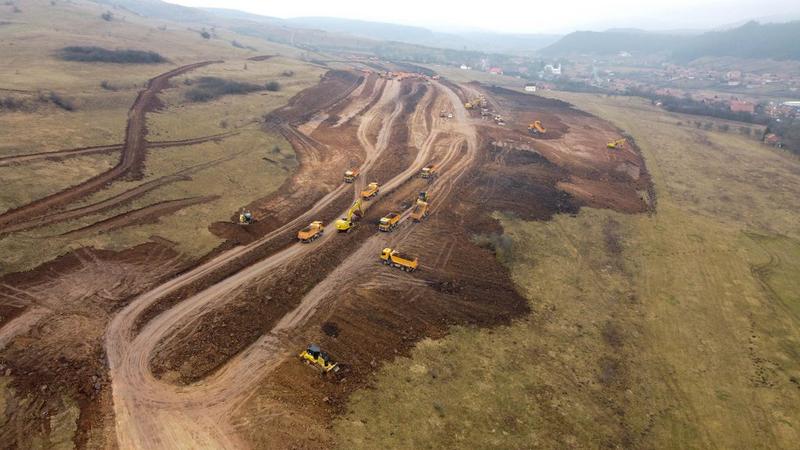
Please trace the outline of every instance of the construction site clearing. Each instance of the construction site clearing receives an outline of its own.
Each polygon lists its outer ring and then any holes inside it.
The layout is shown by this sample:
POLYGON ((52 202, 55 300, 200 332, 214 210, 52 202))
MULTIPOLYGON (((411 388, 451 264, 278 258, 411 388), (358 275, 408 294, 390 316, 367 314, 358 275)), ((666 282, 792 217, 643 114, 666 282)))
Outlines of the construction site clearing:
MULTIPOLYGON (((80 399, 79 440, 107 436, 106 444, 123 448, 232 448, 250 445, 241 428, 256 429, 289 447, 331 447, 331 437, 322 432, 342 410, 350 394, 366 386, 378 366, 408 352, 420 339, 442 337, 455 325, 489 327, 508 323, 530 311, 492 247, 478 245, 473 238, 502 232, 492 213, 500 210, 524 219, 544 220, 588 205, 628 213, 650 212, 655 200, 647 169, 633 141, 613 150, 603 145, 621 134, 611 125, 563 102, 478 84, 457 85, 434 76, 391 71, 329 70, 316 86, 298 93, 287 105, 266 115, 263 130, 283 136, 298 154, 299 167, 275 193, 242 206, 232 220, 207 225, 225 243, 200 260, 185 260, 162 240, 121 251, 78 249, 28 272, 4 275, 0 291, 16 299, 16 291, 36 292, 37 303, 4 304, 0 333, 3 367, 14 374, 13 389, 47 402, 66 394, 80 399), (89 296, 103 312, 79 339, 56 320, 50 333, 27 334, 37 323, 80 311, 89 296), (538 123, 543 139, 532 139, 529 124, 538 123), (482 120, 490 103, 500 120, 482 120), (81 350, 63 358, 58 351, 80 345, 81 350), (324 233, 327 222, 342 233, 324 233), (317 372, 332 374, 321 381, 317 372)), ((0 214, 0 231, 42 216, 54 205, 65 206, 147 165, 144 117, 153 108, 135 106, 127 128, 136 138, 127 140, 121 165, 85 183, 0 214)), ((170 77, 210 63, 202 62, 164 73, 144 89, 151 103, 170 77)), ((22 409, 18 416, 37 424, 37 408, 22 409)))

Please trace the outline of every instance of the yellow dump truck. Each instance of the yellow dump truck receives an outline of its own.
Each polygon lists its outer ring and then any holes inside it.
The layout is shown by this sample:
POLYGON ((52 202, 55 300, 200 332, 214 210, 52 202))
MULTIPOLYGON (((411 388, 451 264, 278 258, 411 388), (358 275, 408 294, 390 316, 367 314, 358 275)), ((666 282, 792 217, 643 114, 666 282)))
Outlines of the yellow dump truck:
POLYGON ((385 265, 392 266, 408 272, 412 272, 418 268, 418 262, 417 258, 402 254, 398 251, 391 248, 384 248, 380 256, 385 265))
POLYGON ((324 231, 324 227, 323 222, 319 221, 313 221, 310 225, 304 228, 298 232, 297 237, 301 242, 306 243, 313 241, 322 236, 324 231))
POLYGON ((420 222, 428 216, 429 212, 428 208, 429 206, 427 202, 420 199, 418 199, 411 214, 411 218, 413 222, 420 222))
POLYGON ((401 217, 398 213, 391 212, 386 215, 380 219, 378 227, 379 231, 388 232, 393 230, 399 223, 401 217))
POLYGON ((430 164, 429 166, 423 167, 420 173, 420 177, 425 179, 432 178, 436 175, 438 171, 438 167, 434 164, 430 164))
POLYGON ((353 183, 357 177, 358 177, 360 172, 358 168, 355 168, 345 171, 344 176, 344 182, 349 183, 353 183))
POLYGON ((366 189, 361 192, 361 197, 364 199, 369 199, 377 195, 379 191, 379 184, 376 182, 370 182, 366 189))

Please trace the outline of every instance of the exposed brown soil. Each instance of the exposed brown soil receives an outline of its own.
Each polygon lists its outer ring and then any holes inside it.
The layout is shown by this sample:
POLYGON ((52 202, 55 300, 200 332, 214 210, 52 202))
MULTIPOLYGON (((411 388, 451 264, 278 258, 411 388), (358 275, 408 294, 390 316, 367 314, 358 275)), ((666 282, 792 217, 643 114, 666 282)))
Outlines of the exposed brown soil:
MULTIPOLYGON (((557 211, 572 212, 575 206, 586 205, 634 213, 652 210, 655 199, 649 174, 635 142, 631 138, 624 149, 607 149, 606 142, 622 137, 622 132, 605 121, 576 109, 566 102, 496 87, 485 89, 492 103, 496 104, 508 125, 502 128, 486 121, 484 133, 490 136, 496 152, 495 163, 511 166, 517 165, 515 159, 521 159, 519 172, 530 158, 544 159, 549 163, 537 175, 543 183, 535 183, 534 191, 542 188, 561 191, 560 207, 557 211), (541 120, 547 129, 544 136, 528 136, 527 125, 534 120, 541 120)), ((479 190, 491 189, 494 183, 518 184, 518 176, 499 178, 489 174, 483 176, 485 183, 479 183, 479 190)), ((486 202, 509 203, 518 198, 529 199, 537 195, 525 188, 507 197, 497 198, 485 197, 486 202)))
MULTIPOLYGON (((20 392, 37 399, 12 427, 16 434, 59 392, 81 399, 81 443, 91 428, 108 419, 107 373, 99 335, 115 313, 105 344, 117 380, 128 379, 151 388, 136 372, 142 360, 162 382, 184 384, 185 392, 213 393, 214 409, 226 401, 244 402, 242 419, 230 421, 253 447, 274 446, 308 448, 332 445, 325 429, 353 391, 368 385, 370 375, 383 363, 407 352, 422 338, 444 336, 453 325, 495 326, 529 314, 527 302, 518 294, 504 267, 498 262, 492 245, 480 247, 474 237, 502 232, 490 213, 498 210, 541 221, 587 204, 634 213, 648 209, 639 192, 650 190, 648 174, 634 146, 615 154, 605 148, 605 140, 619 133, 612 126, 565 104, 498 89, 487 92, 511 125, 505 128, 460 116, 450 122, 437 117, 442 102, 463 101, 469 90, 460 86, 455 94, 411 80, 392 85, 401 95, 379 109, 377 101, 390 88, 350 71, 329 71, 318 85, 295 96, 288 105, 266 116, 266 126, 281 132, 294 147, 302 166, 276 193, 248 204, 258 220, 253 226, 217 222, 210 229, 228 240, 192 270, 162 244, 151 244, 118 254, 91 252, 91 263, 77 252, 6 281, 14 298, 39 286, 52 294, 63 286, 87 286, 59 307, 27 300, 30 309, 22 312, 10 301, 0 315, 16 322, 35 306, 52 310, 55 318, 16 338, 0 354, 14 373, 33 373, 32 377, 14 377, 20 392), (236 385, 224 384, 228 376, 257 367, 246 363, 230 368, 229 363, 251 357, 252 345, 275 332, 292 355, 309 341, 320 342, 345 368, 336 377, 320 378, 317 372, 279 352, 255 392, 239 398, 236 385), (342 188, 341 172, 377 156, 368 176, 395 183, 373 200, 356 230, 303 246, 294 244, 297 225, 318 218, 329 224, 353 201, 353 187, 342 188), (418 191, 431 190, 433 214, 420 224, 407 220, 393 233, 379 233, 373 224, 388 211, 406 211, 418 191), (421 269, 411 275, 379 264, 378 252, 386 244, 420 258, 421 269), (422 158, 443 164, 441 179, 429 181, 410 177, 422 158), (536 116, 553 132, 545 140, 527 136, 527 122, 536 116), (182 318, 181 311, 199 295, 214 302, 182 318), (247 271, 277 254, 276 267, 260 272, 247 271), (90 329, 81 344, 64 329, 90 329), (153 353, 136 354, 137 349, 147 348, 149 336, 166 336, 161 340, 152 337, 153 353), (382 155, 365 148, 386 138, 382 155), (358 110, 357 118, 340 122, 336 116, 358 110), (224 283, 223 299, 207 291, 224 283), (167 323, 166 335, 147 333, 167 323), (168 277, 172 280, 151 291, 143 291, 168 277), (154 301, 136 309, 140 296, 154 301), (184 276, 187 280, 152 295, 184 276), (265 413, 252 404, 269 405, 265 413), (93 278, 76 284, 76 276, 93 278), (117 322, 133 324, 130 331, 117 322), (120 312, 135 294, 142 293, 120 312)), ((130 221, 151 220, 163 211, 137 210, 90 227, 123 226, 130 221)), ((176 424, 187 417, 202 418, 204 407, 192 396, 184 404, 195 415, 175 416, 176 424)), ((604 370, 608 383, 615 383, 621 366, 611 361, 604 370)), ((114 385, 115 402, 135 400, 136 392, 120 392, 114 385)), ((117 426, 124 428, 145 417, 116 416, 117 426)), ((166 445, 159 437, 145 432, 144 443, 166 445)), ((182 390, 164 392, 178 407, 182 390)), ((142 161, 132 161, 128 173, 142 161)))
POLYGON ((282 124, 297 125, 310 119, 318 112, 324 109, 330 109, 343 100, 365 79, 353 71, 331 70, 324 75, 320 83, 299 93, 292 98, 287 105, 266 115, 265 120, 267 124, 284 125, 282 124))
MULTIPOLYGON (((145 310, 138 318, 134 330, 137 332, 154 317, 188 297, 236 273, 246 267, 296 242, 297 229, 288 229, 276 235, 263 245, 253 250, 243 257, 237 259, 188 285, 182 287, 161 298, 161 300, 145 310)), ((346 208, 351 202, 352 193, 346 192, 334 201, 318 215, 321 219, 326 219, 326 223, 333 221, 341 210, 346 208)), ((258 326, 259 319, 264 317, 265 312, 258 309, 263 304, 245 297, 243 298, 245 305, 241 314, 248 313, 255 319, 248 328, 261 328, 263 324, 258 326)), ((220 313, 219 317, 210 319, 220 324, 228 323, 237 324, 227 317, 226 313, 220 313)), ((205 335, 201 337, 193 336, 193 338, 204 339, 210 341, 216 337, 205 335)), ((215 352, 220 351, 217 347, 208 346, 209 352, 215 352)), ((236 333, 243 339, 251 333, 236 333)), ((221 349, 226 355, 235 354, 230 350, 221 349)), ((203 329, 202 335, 211 330, 203 329)), ((241 349, 241 344, 237 347, 241 349)))
POLYGON ((14 209, 7 211, 0 215, 0 231, 6 227, 38 216, 51 210, 62 208, 66 205, 101 189, 117 178, 130 175, 135 178, 140 177, 146 153, 146 136, 147 132, 145 115, 161 106, 157 96, 160 91, 169 87, 169 80, 173 77, 219 61, 208 61, 182 66, 159 75, 149 80, 144 90, 140 91, 129 112, 124 145, 119 162, 111 169, 93 177, 81 183, 14 209))
MULTIPOLYGON (((87 248, 67 254, 30 271, 3 276, 0 280, 0 297, 5 305, 14 298, 23 306, 14 309, 18 319, 37 310, 45 311, 40 319, 31 324, 31 329, 9 341, 8 345, 0 350, 0 364, 4 374, 13 376, 12 386, 17 392, 17 398, 24 401, 13 405, 13 411, 6 411, 10 421, 0 428, 0 440, 5 448, 26 448, 28 430, 48 429, 51 415, 58 413, 63 406, 62 398, 71 398, 81 407, 80 421, 97 424, 106 412, 97 408, 96 402, 109 390, 106 364, 101 343, 107 319, 132 296, 168 278, 185 263, 169 248, 159 244, 147 243, 119 252, 87 248)), ((84 439, 88 427, 79 430, 77 441, 84 439)))

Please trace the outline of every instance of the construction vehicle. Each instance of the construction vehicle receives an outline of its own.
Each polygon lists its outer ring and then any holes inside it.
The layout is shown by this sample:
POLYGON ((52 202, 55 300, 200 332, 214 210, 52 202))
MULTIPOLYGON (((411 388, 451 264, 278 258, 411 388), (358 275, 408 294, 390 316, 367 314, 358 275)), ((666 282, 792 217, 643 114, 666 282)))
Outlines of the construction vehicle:
POLYGON ((473 104, 470 102, 466 102, 464 105, 464 107, 468 110, 474 109, 473 108, 473 104))
POLYGON ((322 236, 324 232, 324 227, 323 222, 319 221, 313 221, 310 225, 297 232, 297 239, 304 243, 308 243, 313 241, 322 236))
POLYGON ((360 173, 358 168, 355 168, 345 171, 344 176, 344 182, 349 183, 353 183, 360 173))
POLYGON ((380 256, 384 264, 395 267, 408 272, 412 272, 418 268, 418 262, 417 258, 403 254, 398 251, 391 248, 384 248, 380 256))
POLYGON ((370 183, 369 183, 366 189, 361 192, 361 197, 364 199, 369 199, 377 195, 379 191, 379 184, 376 182, 372 182, 370 183))
POLYGON ((378 226, 379 231, 389 232, 396 228, 399 223, 401 217, 398 213, 391 212, 386 215, 380 219, 378 226))
POLYGON ((353 204, 344 217, 336 221, 335 225, 337 230, 340 232, 348 232, 355 227, 357 220, 363 216, 362 203, 362 199, 358 198, 353 204))
POLYGON ((420 199, 418 199, 410 216, 413 222, 420 222, 428 216, 429 212, 428 206, 429 206, 427 201, 420 199))
POLYGON ((254 223, 254 219, 252 214, 249 210, 245 210, 243 209, 239 215, 238 219, 238 223, 241 225, 248 225, 254 223))
POLYGON ((302 361, 317 368, 322 371, 323 374, 333 371, 334 373, 339 371, 339 367, 337 363, 335 363, 327 353, 322 351, 319 345, 312 343, 308 345, 307 349, 300 353, 299 356, 302 361))
POLYGON ((420 177, 426 179, 435 177, 437 174, 438 169, 436 165, 432 164, 429 165, 422 168, 420 173, 420 177))
POLYGON ((626 143, 626 139, 622 138, 623 139, 618 139, 613 141, 609 141, 607 144, 607 148, 612 149, 623 149, 626 143))
POLYGON ((537 120, 529 124, 528 129, 529 133, 533 135, 544 134, 546 133, 546 128, 543 127, 541 121, 537 120))

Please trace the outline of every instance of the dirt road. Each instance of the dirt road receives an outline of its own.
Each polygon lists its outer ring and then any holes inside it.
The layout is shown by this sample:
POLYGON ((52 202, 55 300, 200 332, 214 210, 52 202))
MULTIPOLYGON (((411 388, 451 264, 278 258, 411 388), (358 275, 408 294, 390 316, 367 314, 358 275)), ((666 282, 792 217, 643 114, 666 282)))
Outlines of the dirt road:
POLYGON ((142 168, 147 147, 146 136, 147 132, 145 116, 158 106, 157 94, 169 86, 169 80, 174 77, 190 71, 220 61, 205 61, 179 67, 159 75, 149 80, 146 87, 138 95, 129 111, 124 144, 119 162, 111 169, 93 177, 79 184, 57 192, 20 207, 7 211, 0 216, 0 233, 11 225, 38 217, 52 210, 62 208, 66 205, 89 194, 101 189, 109 183, 118 178, 131 174, 136 175, 142 168))
MULTIPOLYGON (((209 377, 190 386, 177 386, 154 377, 148 363, 160 342, 191 326, 194 320, 233 297, 241 286, 257 278, 264 277, 336 237, 332 232, 310 245, 298 243, 268 257, 186 299, 151 320, 134 336, 133 327, 139 315, 165 295, 217 269, 228 262, 244 255, 288 229, 298 227, 350 187, 342 184, 318 201, 311 210, 253 243, 235 248, 135 299, 113 319, 106 334, 106 347, 111 373, 118 442, 121 448, 234 448, 243 446, 227 421, 231 411, 244 401, 257 383, 296 348, 291 343, 291 330, 303 322, 319 304, 326 284, 335 282, 341 271, 368 258, 381 244, 382 236, 368 239, 332 274, 291 312, 283 317, 272 330, 209 377)), ((458 113, 456 121, 433 120, 427 137, 411 165, 383 185, 382 192, 392 191, 414 175, 439 151, 443 167, 442 175, 431 188, 435 190, 445 189, 451 178, 460 176, 476 152, 476 132, 466 123, 456 125, 459 120, 468 120, 459 100, 451 93, 446 97, 458 113), (468 151, 455 160, 464 142, 468 151), (439 139, 446 134, 447 140, 439 139)), ((386 150, 394 123, 400 113, 399 82, 389 82, 376 103, 363 113, 357 134, 367 156, 360 170, 365 175, 386 150), (368 138, 373 127, 379 127, 375 143, 368 138), (390 107, 392 113, 380 115, 390 107)), ((448 93, 447 89, 437 85, 437 91, 448 93)))

